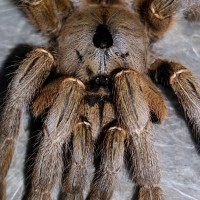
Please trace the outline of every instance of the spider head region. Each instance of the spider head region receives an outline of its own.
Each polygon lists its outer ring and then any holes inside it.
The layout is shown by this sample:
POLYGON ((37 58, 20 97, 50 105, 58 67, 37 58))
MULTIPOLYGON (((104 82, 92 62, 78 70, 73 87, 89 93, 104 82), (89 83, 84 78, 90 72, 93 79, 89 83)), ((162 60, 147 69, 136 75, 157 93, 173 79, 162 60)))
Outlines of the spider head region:
POLYGON ((93 91, 97 91, 101 88, 109 88, 111 84, 111 81, 109 77, 105 75, 97 75, 97 76, 93 78, 93 79, 89 81, 89 90, 93 91))
POLYGON ((110 48, 113 44, 113 40, 112 35, 107 26, 103 24, 99 24, 101 25, 98 25, 94 35, 93 38, 93 43, 96 48, 102 48, 100 49, 110 48))

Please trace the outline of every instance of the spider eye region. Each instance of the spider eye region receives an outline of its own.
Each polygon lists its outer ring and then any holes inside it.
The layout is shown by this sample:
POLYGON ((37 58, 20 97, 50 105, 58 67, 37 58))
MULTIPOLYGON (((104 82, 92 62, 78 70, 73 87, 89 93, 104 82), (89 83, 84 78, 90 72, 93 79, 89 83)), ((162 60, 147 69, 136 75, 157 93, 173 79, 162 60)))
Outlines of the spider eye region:
POLYGON ((104 75, 99 75, 101 76, 97 76, 94 80, 94 83, 99 86, 105 87, 109 85, 109 81, 110 81, 108 77, 104 75))
POLYGON ((112 35, 107 26, 103 24, 99 24, 101 25, 98 25, 94 35, 93 38, 93 43, 95 47, 103 49, 108 48, 110 48, 113 44, 113 40, 112 35))
POLYGON ((111 81, 109 77, 106 75, 97 75, 97 76, 93 78, 93 79, 89 81, 89 90, 97 91, 101 88, 107 89, 105 88, 107 88, 108 90, 111 84, 111 81))

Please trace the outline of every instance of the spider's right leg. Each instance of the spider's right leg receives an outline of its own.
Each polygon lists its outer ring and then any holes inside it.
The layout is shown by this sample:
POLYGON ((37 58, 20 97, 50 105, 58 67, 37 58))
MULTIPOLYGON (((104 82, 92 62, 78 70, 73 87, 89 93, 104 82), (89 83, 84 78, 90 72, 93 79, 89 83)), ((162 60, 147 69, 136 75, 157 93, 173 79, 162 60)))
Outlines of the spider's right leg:
POLYGON ((196 22, 200 22, 200 4, 195 4, 191 6, 192 7, 187 8, 185 12, 184 13, 185 18, 189 21, 193 22, 198 21, 196 22))
POLYGON ((21 64, 14 77, 10 85, 6 102, 1 114, 0 125, 0 200, 5 199, 5 177, 7 173, 13 154, 15 146, 16 141, 18 137, 21 118, 23 112, 28 106, 36 92, 41 86, 45 80, 49 75, 52 68, 54 62, 54 58, 50 53, 45 50, 41 48, 36 48, 38 49, 33 50, 21 64))
POLYGON ((136 6, 143 22, 146 24, 149 29, 147 30, 149 31, 151 36, 156 37, 161 36, 168 30, 174 19, 174 16, 181 6, 181 1, 179 0, 136 0, 136 6))
MULTIPOLYGON (((157 155, 152 139, 152 132, 150 128, 151 123, 150 120, 150 111, 149 106, 152 110, 155 107, 147 104, 150 103, 144 98, 146 98, 143 94, 143 90, 141 82, 142 76, 137 72, 133 70, 124 70, 116 74, 114 78, 114 92, 115 96, 116 108, 118 113, 119 119, 124 125, 127 129, 127 138, 128 148, 131 154, 133 160, 132 164, 133 168, 133 179, 137 184, 140 188, 139 193, 139 200, 159 200, 163 199, 161 190, 159 186, 160 182, 160 171, 158 162, 157 155)), ((162 100, 159 100, 160 103, 163 103, 162 100)), ((145 87, 149 87, 147 83, 145 87)), ((165 111, 163 111, 163 115, 165 115, 165 111)), ((161 115, 157 111, 158 116, 161 115)), ((159 97, 158 93, 156 96, 159 97)))
POLYGON ((178 98, 184 110, 186 116, 193 128, 194 134, 194 136, 198 144, 200 144, 200 84, 199 80, 195 77, 189 69, 180 64, 174 62, 170 62, 166 60, 162 60, 158 59, 151 65, 150 74, 154 80, 164 85, 165 86, 170 85, 174 91, 178 98))

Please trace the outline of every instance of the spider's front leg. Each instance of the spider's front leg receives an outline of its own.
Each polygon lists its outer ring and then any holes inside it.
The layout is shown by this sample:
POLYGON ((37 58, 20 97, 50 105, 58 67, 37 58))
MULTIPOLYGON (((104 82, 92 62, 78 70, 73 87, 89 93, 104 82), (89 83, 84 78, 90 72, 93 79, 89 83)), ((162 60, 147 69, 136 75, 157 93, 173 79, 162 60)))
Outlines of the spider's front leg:
POLYGON ((15 148, 15 144, 18 137, 21 119, 22 114, 28 106, 36 92, 41 86, 47 77, 48 77, 54 63, 54 59, 52 55, 44 49, 40 48, 36 48, 38 49, 33 50, 22 63, 16 73, 9 87, 7 98, 5 105, 1 114, 0 125, 0 198, 1 200, 5 199, 5 177, 7 173, 13 154, 15 148))
POLYGON ((200 4, 198 3, 199 4, 194 4, 188 8, 186 8, 186 11, 184 13, 185 19, 189 20, 187 21, 196 22, 200 22, 200 4))
POLYGON ((189 121, 193 127, 194 132, 194 136, 198 143, 199 145, 200 143, 200 82, 195 78, 190 70, 180 64, 173 62, 169 62, 165 60, 163 60, 157 59, 152 65, 150 70, 150 74, 154 80, 164 85, 164 86, 169 85, 171 86, 178 98, 180 102, 189 121))
POLYGON ((62 18, 63 17, 68 14, 68 12, 72 9, 71 2, 67 0, 20 0, 20 5, 23 9, 35 27, 36 27, 40 30, 47 33, 50 33, 57 34, 61 26, 61 22, 62 18))
POLYGON ((138 5, 139 12, 144 23, 146 23, 150 30, 150 32, 152 35, 153 36, 158 36, 158 34, 161 36, 168 30, 172 22, 173 22, 174 16, 178 10, 181 6, 181 1, 179 0, 136 0, 136 1, 138 5))
POLYGON ((156 152, 153 144, 152 137, 152 132, 150 128, 151 123, 150 120, 150 109, 157 115, 158 119, 162 119, 166 114, 166 108, 163 101, 162 97, 158 91, 152 85, 152 83, 137 72, 133 70, 126 70, 120 72, 115 75, 114 80, 114 92, 115 96, 116 108, 118 113, 119 119, 127 128, 127 138, 128 148, 132 156, 133 162, 132 161, 133 171, 133 179, 137 184, 140 188, 139 195, 139 200, 159 200, 163 199, 161 191, 159 187, 160 181, 160 172, 156 152), (145 94, 148 90, 149 95, 145 94))
MULTIPOLYGON (((66 78, 55 81, 53 85, 48 85, 47 88, 49 88, 49 92, 55 92, 56 95, 50 96, 47 94, 45 97, 42 92, 34 104, 34 111, 36 114, 39 113, 46 108, 49 107, 49 103, 41 105, 43 107, 36 106, 43 98, 46 103, 48 99, 51 98, 55 99, 49 111, 46 119, 44 123, 43 132, 43 138, 40 144, 37 156, 36 155, 35 164, 32 176, 32 186, 30 194, 28 200, 50 200, 52 191, 54 189, 55 185, 60 183, 63 171, 63 145, 67 145, 71 136, 74 126, 77 121, 78 113, 78 109, 85 94, 85 88, 84 84, 80 81, 76 79, 72 78, 66 78), (59 82, 60 86, 58 88, 59 82)), ((52 102, 50 99, 50 105, 52 102)))

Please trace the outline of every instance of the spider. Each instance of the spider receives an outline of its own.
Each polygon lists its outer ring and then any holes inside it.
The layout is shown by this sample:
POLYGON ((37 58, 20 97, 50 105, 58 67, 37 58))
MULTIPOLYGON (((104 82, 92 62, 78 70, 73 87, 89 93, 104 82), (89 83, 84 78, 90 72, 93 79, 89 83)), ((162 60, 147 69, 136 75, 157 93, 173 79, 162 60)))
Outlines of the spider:
MULTIPOLYGON (((21 64, 10 84, 6 102, 1 114, 0 137, 0 199, 5 200, 5 179, 13 154, 18 136, 22 112, 29 107, 36 118, 47 112, 41 132, 42 138, 40 142, 32 173, 31 188, 28 200, 52 200, 52 191, 58 184, 61 189, 62 199, 84 199, 84 192, 88 184, 90 188, 87 196, 87 200, 110 200, 114 191, 123 162, 125 151, 129 152, 131 159, 131 178, 138 185, 139 189, 137 200, 159 200, 163 199, 162 191, 160 187, 160 172, 157 155, 152 141, 152 123, 164 121, 167 111, 163 97, 154 84, 151 79, 164 85, 170 85, 176 94, 182 105, 186 115, 193 127, 198 142, 200 130, 200 113, 199 109, 200 85, 188 68, 177 63, 151 55, 151 45, 160 39, 170 27, 175 19, 175 15, 182 5, 179 0, 138 0, 134 1, 106 0, 93 1, 41 0, 22 0, 21 5, 30 20, 38 29, 49 37, 49 49, 40 47, 33 49, 21 64), (89 181, 90 166, 94 159, 98 161, 96 167, 93 180, 89 181), (71 141, 72 149, 68 156, 67 147, 71 141), (67 169, 64 161, 67 157, 67 169)), ((199 19, 197 6, 193 13, 186 13, 186 17, 190 20, 199 19)))

